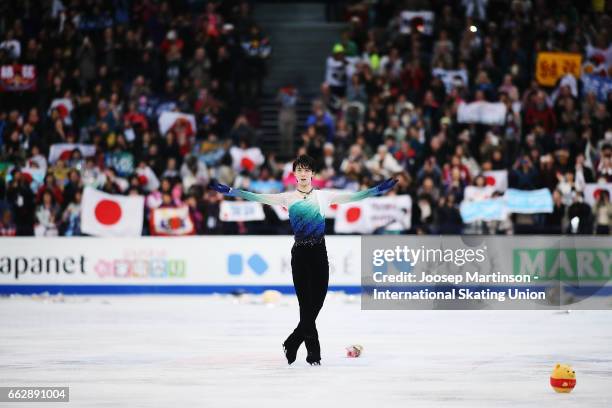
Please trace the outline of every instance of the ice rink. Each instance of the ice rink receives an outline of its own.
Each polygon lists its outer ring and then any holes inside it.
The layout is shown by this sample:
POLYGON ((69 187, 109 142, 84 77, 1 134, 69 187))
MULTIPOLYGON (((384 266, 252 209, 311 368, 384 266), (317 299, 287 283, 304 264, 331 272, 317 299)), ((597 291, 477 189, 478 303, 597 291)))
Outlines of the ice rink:
MULTIPOLYGON (((70 386, 70 405, 74 407, 331 407, 573 407, 612 407, 612 311, 577 311, 569 313, 542 311, 361 311, 359 298, 330 293, 318 321, 323 358, 321 367, 310 367, 304 360, 306 352, 301 348, 296 363, 288 367, 280 345, 297 322, 297 302, 294 296, 283 296, 279 304, 265 305, 258 296, 162 296, 22 297, 0 298, 0 386, 70 386), (571 394, 556 394, 549 385, 550 372, 556 362, 572 364, 577 374, 577 386, 571 394), (346 358, 345 347, 352 344, 364 345, 364 352, 361 358, 346 358)), ((27 402, 14 405, 26 408, 27 402)))

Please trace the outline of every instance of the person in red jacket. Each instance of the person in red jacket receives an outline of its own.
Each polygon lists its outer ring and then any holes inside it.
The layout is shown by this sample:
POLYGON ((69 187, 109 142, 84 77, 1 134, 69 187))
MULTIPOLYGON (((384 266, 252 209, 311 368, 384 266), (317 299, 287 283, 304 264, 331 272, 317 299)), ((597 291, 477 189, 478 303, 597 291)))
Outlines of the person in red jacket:
POLYGON ((554 112, 551 107, 548 106, 545 93, 543 91, 539 91, 533 98, 533 103, 526 109, 526 124, 530 127, 540 124, 543 126, 547 134, 552 134, 556 128, 556 118, 554 112))

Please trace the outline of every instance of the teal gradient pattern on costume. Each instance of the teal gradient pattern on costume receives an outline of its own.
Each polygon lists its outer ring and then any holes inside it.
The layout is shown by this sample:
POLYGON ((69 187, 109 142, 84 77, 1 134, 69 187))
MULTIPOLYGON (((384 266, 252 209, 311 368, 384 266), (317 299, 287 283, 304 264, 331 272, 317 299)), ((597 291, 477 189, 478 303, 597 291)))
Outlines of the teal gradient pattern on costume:
POLYGON ((335 194, 332 199, 330 203, 342 204, 357 201, 378 195, 381 193, 377 186, 369 189, 357 192, 351 193, 343 193, 335 194))
POLYGON ((367 198, 375 196, 379 194, 379 192, 376 187, 372 187, 372 188, 353 193, 350 198, 349 201, 350 202, 358 201, 367 198))
POLYGON ((260 197, 260 194, 244 190, 232 188, 229 194, 227 195, 239 197, 250 201, 263 202, 264 202, 263 198, 260 197))
POLYGON ((253 201, 271 205, 283 205, 284 201, 279 194, 268 194, 254 193, 249 191, 238 189, 232 188, 227 195, 235 197, 239 197, 249 201, 253 201))
POLYGON ((325 219, 321 214, 318 202, 314 200, 300 200, 302 201, 297 201, 289 206, 289 217, 296 241, 315 240, 324 237, 325 225, 325 219))

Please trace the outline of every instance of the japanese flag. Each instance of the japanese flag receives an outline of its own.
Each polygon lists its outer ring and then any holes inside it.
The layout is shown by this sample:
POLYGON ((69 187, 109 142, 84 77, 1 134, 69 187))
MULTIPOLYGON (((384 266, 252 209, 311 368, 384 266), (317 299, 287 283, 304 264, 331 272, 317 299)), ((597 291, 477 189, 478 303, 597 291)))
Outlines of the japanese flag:
POLYGON ((125 196, 108 194, 89 187, 85 187, 82 198, 81 217, 81 228, 84 233, 95 236, 113 237, 140 236, 142 233, 142 229, 144 210, 144 197, 140 196, 125 196))
POLYGON ((50 148, 49 154, 48 161, 52 164, 61 159, 65 161, 69 160, 74 150, 77 149, 80 151, 83 157, 90 157, 95 155, 96 150, 96 146, 92 144, 83 144, 61 143, 56 144, 52 144, 50 148))
POLYGON ((160 133, 164 135, 170 130, 180 127, 184 127, 187 136, 195 135, 196 131, 196 123, 195 116, 191 114, 182 113, 178 112, 164 112, 159 116, 158 122, 160 133))
POLYGON ((584 190, 584 199, 586 203, 592 206, 596 203, 600 196, 602 191, 608 191, 612 198, 612 183, 586 183, 584 190))
POLYGON ((55 98, 52 102, 49 108, 49 115, 55 108, 58 112, 60 117, 65 124, 70 125, 72 124, 71 113, 73 109, 73 105, 71 100, 67 98, 55 98))
POLYGON ((507 170, 497 170, 495 171, 487 171, 482 174, 486 180, 486 185, 494 187, 495 191, 504 192, 508 189, 508 175, 507 170))
POLYGON ((402 195, 398 196, 374 197, 358 202, 342 204, 338 206, 335 218, 334 230, 338 233, 356 233, 367 234, 375 232, 376 229, 383 228, 392 231, 399 230, 410 229, 412 202, 409 195, 402 195))
POLYGON ((245 149, 240 148, 236 146, 232 146, 229 151, 230 155, 232 158, 233 166, 234 170, 239 171, 244 170, 251 171, 264 163, 265 159, 261 151, 258 147, 252 147, 245 149))
POLYGON ((136 174, 141 185, 149 192, 155 191, 159 188, 160 184, 159 180, 153 171, 149 166, 143 167, 145 168, 140 167, 136 169, 136 174))
POLYGON ((339 205, 336 212, 335 217, 334 231, 337 233, 360 233, 364 234, 371 233, 373 229, 369 212, 370 206, 365 202, 361 201, 361 202, 348 203, 339 205))

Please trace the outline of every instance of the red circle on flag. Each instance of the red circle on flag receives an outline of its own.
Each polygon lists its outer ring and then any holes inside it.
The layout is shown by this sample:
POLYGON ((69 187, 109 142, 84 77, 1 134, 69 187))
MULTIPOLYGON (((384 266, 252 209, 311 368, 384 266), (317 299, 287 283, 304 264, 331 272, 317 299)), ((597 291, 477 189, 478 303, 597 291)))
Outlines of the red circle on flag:
POLYGON ((601 195, 603 191, 603 190, 599 188, 597 189, 593 192, 593 196, 595 200, 598 200, 601 195))
POLYGON ((486 182, 486 185, 490 186, 494 186, 496 184, 495 179, 494 177, 490 176, 486 176, 485 178, 486 182))
POLYGON ((117 202, 110 200, 104 199, 97 204, 95 208, 95 216, 98 221, 99 222, 104 225, 112 225, 117 223, 120 219, 122 215, 122 211, 120 206, 117 202))
POLYGON ((66 161, 70 160, 70 158, 72 154, 72 150, 68 149, 63 151, 62 151, 59 157, 60 160, 66 161))
POLYGON ((346 218, 348 222, 353 222, 357 221, 360 217, 361 213, 361 209, 358 207, 353 207, 349 209, 348 209, 346 213, 346 218))
POLYGON ((245 169, 249 171, 251 171, 254 169, 255 165, 255 163, 248 157, 243 157, 241 160, 241 166, 245 169))
POLYGON ((176 230, 180 228, 182 225, 182 221, 180 217, 171 217, 169 221, 169 225, 172 230, 176 230))
POLYGON ((332 210, 337 210, 338 206, 338 204, 331 204, 330 207, 332 210))

